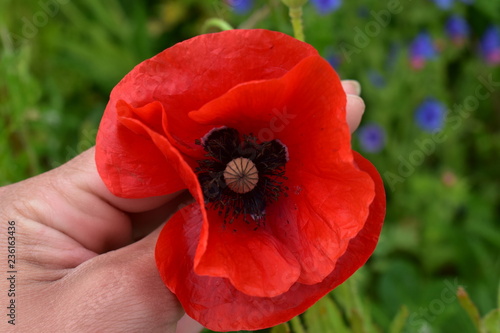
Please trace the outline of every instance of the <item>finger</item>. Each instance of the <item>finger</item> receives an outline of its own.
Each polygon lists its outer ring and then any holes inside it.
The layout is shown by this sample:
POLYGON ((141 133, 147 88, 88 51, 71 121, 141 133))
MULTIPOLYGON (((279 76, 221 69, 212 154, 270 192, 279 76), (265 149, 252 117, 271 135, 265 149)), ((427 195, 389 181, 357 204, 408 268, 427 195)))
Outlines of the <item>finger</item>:
POLYGON ((124 212, 145 212, 164 207, 161 211, 157 211, 160 217, 149 216, 155 221, 148 229, 154 229, 159 223, 164 222, 175 209, 168 207, 168 203, 176 197, 178 193, 163 196, 140 199, 125 199, 114 196, 103 183, 97 172, 94 159, 94 149, 90 149, 58 168, 41 175, 13 185, 9 187, 13 194, 9 199, 14 203, 23 219, 36 221, 69 237, 76 241, 84 247, 96 253, 101 253, 124 246, 132 242, 134 233, 135 221, 139 221, 139 215, 134 219, 124 212))
POLYGON ((358 127, 361 121, 363 114, 365 110, 365 105, 363 99, 356 95, 347 95, 347 107, 346 105, 347 113, 347 121, 352 134, 358 127))
POLYGON ((347 93, 345 94, 355 95, 359 96, 361 92, 361 86, 359 82, 355 80, 344 80, 341 82, 345 92, 347 93))
POLYGON ((177 329, 176 333, 198 333, 202 331, 204 327, 186 314, 184 314, 184 315, 178 323, 177 325, 177 329))
MULTIPOLYGON (((57 294, 57 301, 51 305, 52 318, 56 318, 53 331, 78 332, 175 332, 177 322, 184 313, 175 296, 165 287, 158 273, 154 258, 154 249, 160 228, 143 239, 126 247, 94 257, 72 270, 62 279, 51 284, 43 291, 47 299, 52 299, 57 294)), ((40 308, 40 313, 45 313, 40 308)))
POLYGON ((109 202, 113 206, 118 209, 127 213, 131 220, 132 226, 132 239, 135 241, 147 235, 168 219, 174 213, 187 202, 193 199, 187 190, 183 190, 162 196, 134 199, 119 198, 110 192, 104 184, 97 171, 94 155, 96 148, 92 148, 85 153, 89 156, 81 155, 86 160, 82 163, 87 163, 86 168, 88 172, 85 182, 86 188, 105 201, 109 202))
POLYGON ((347 107, 346 105, 347 113, 347 120, 351 133, 355 131, 359 125, 363 114, 365 109, 365 105, 363 99, 359 97, 361 90, 361 86, 359 82, 355 80, 344 80, 341 82, 343 88, 347 95, 347 107))
POLYGON ((133 227, 133 239, 137 240, 142 238, 150 233, 172 216, 175 212, 193 201, 193 198, 188 190, 182 190, 175 198, 161 206, 149 211, 129 214, 133 227))
POLYGON ((76 170, 80 171, 80 175, 73 177, 75 184, 93 193, 97 196, 108 202, 115 207, 125 212, 130 212, 135 213, 148 211, 159 207, 176 197, 179 193, 174 193, 160 196, 136 199, 132 199, 120 198, 112 194, 106 187, 98 173, 95 161, 95 147, 92 148, 83 153, 73 160, 68 163, 68 167, 81 166, 76 170))

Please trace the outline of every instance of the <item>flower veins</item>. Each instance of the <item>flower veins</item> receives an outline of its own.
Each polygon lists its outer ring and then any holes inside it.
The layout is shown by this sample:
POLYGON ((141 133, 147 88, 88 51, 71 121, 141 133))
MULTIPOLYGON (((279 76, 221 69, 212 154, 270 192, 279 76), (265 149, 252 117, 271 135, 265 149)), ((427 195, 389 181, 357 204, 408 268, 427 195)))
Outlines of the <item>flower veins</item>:
POLYGON ((221 127, 211 131, 196 143, 202 146, 206 152, 205 159, 198 162, 200 166, 196 169, 207 207, 218 210, 220 215, 224 215, 224 222, 232 223, 235 219, 242 215, 245 222, 250 223, 249 216, 259 225, 264 221, 266 205, 278 200, 280 195, 286 195, 287 188, 282 182, 287 179, 285 175, 285 165, 288 160, 288 152, 286 146, 278 140, 267 141, 259 143, 256 137, 251 134, 245 135, 241 138, 239 133, 235 128, 221 127))

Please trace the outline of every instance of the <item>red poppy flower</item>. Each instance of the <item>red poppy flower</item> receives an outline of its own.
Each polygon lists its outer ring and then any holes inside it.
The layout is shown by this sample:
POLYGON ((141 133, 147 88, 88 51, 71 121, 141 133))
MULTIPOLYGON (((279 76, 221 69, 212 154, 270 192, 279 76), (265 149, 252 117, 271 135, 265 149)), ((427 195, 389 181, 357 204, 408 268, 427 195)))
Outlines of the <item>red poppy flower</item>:
POLYGON ((187 188, 195 199, 194 203, 178 212, 166 223, 157 241, 156 260, 160 274, 167 287, 177 296, 187 313, 206 327, 217 331, 261 329, 283 322, 302 312, 352 274, 364 264, 375 248, 385 213, 385 196, 382 182, 376 170, 367 160, 351 150, 349 129, 346 120, 346 97, 338 77, 329 64, 310 46, 284 34, 262 30, 234 30, 196 37, 174 46, 139 65, 115 87, 103 117, 97 139, 96 160, 99 172, 108 188, 117 196, 134 198, 163 195, 187 188))

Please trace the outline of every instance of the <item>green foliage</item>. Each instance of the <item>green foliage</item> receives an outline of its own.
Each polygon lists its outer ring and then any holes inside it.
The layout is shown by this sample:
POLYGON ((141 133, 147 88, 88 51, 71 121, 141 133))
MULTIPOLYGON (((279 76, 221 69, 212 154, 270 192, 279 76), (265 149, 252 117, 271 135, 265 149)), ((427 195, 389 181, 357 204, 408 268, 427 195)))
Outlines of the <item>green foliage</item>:
MULTIPOLYGON (((487 80, 500 81, 500 67, 486 64, 478 52, 480 38, 488 26, 500 23, 500 0, 477 0, 470 6, 458 1, 451 10, 441 10, 431 1, 402 1, 346 0, 339 10, 327 15, 318 14, 311 1, 303 9, 306 41, 314 45, 323 56, 337 59, 336 69, 341 77, 356 79, 362 83, 367 108, 363 124, 375 122, 384 128, 387 140, 381 153, 364 153, 377 167, 385 181, 387 193, 387 219, 377 251, 364 268, 298 318, 267 331, 275 333, 290 332, 405 332, 499 332, 500 296, 496 297, 500 278, 500 183, 498 159, 500 155, 500 93, 497 86, 490 87, 488 96, 472 106, 467 106, 487 80), (415 122, 415 110, 425 97, 435 97, 449 107, 448 120, 439 137, 421 130, 415 122), (439 49, 438 55, 419 70, 413 69, 409 59, 409 45, 420 31, 428 31, 439 49), (444 24, 453 12, 462 15, 470 23, 471 35, 463 45, 455 45, 445 33, 444 24), (390 14, 384 25, 376 17, 387 10, 390 14), (470 296, 460 302, 463 293, 456 294, 460 285, 470 296)), ((0 186, 18 181, 58 166, 93 145, 101 115, 113 86, 139 62, 180 41, 200 33, 210 17, 238 28, 265 28, 293 34, 287 9, 279 0, 255 1, 251 12, 236 15, 224 1, 165 0, 135 1, 106 0, 72 1, 47 9, 38 0, 0 1, 0 186)), ((215 31, 226 24, 207 24, 204 29, 215 31)), ((363 148, 355 134, 352 141, 355 149, 363 148)))

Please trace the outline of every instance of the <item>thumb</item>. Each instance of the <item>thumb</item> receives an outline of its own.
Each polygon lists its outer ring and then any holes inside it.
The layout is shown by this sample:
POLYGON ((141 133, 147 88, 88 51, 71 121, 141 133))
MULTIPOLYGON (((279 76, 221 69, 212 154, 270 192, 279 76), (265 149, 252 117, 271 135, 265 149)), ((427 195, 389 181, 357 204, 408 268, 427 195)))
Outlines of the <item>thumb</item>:
POLYGON ((139 199, 127 199, 116 197, 106 188, 97 171, 94 156, 95 148, 91 148, 60 167, 41 175, 14 185, 12 191, 20 202, 29 201, 29 206, 34 209, 23 209, 23 215, 59 231, 72 238, 88 249, 96 253, 103 253, 110 249, 116 249, 128 244, 134 239, 140 238, 156 228, 178 209, 179 192, 161 196, 139 199))

